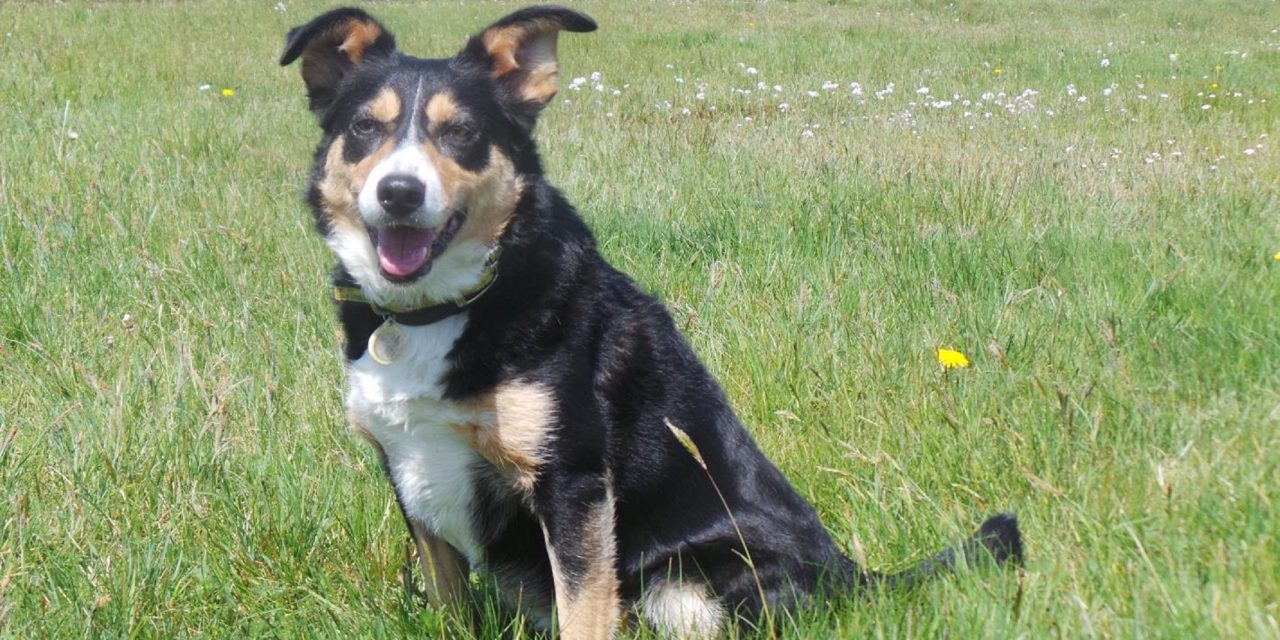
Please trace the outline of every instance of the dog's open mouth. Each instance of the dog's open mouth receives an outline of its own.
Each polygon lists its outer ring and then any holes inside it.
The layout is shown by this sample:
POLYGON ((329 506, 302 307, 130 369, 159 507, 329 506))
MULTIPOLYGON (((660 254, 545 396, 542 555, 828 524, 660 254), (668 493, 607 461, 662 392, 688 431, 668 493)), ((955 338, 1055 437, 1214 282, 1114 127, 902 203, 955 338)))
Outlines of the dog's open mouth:
POLYGON ((446 249, 461 227, 466 217, 466 211, 460 211, 452 215, 439 229, 427 229, 409 226, 390 226, 370 229, 370 236, 377 254, 382 275, 392 282, 404 283, 414 280, 426 274, 430 269, 434 259, 446 249))

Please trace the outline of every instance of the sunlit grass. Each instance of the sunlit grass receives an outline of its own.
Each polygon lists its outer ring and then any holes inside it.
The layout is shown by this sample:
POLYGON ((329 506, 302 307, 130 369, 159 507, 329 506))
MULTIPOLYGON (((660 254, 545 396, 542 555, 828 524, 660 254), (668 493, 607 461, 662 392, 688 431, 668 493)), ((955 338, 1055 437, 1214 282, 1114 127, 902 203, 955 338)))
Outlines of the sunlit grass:
MULTIPOLYGON (((963 574, 918 591, 822 606, 780 623, 786 637, 1086 636, 1257 637, 1279 635, 1280 329, 1280 148, 1280 8, 1273 3, 879 2, 865 3, 583 4, 602 30, 561 38, 564 89, 538 127, 548 171, 597 231, 606 256, 664 299, 765 450, 818 509, 841 545, 879 570, 904 566, 1003 509, 1018 511, 1028 539, 1025 572, 963 574), (970 366, 945 368, 941 349, 961 352, 970 366)), ((284 32, 324 7, 216 2, 172 5, 0 5, 0 548, 0 636, 319 636, 522 637, 528 633, 478 580, 473 619, 423 609, 404 595, 398 577, 407 535, 371 451, 343 429, 342 363, 325 281, 330 260, 300 199, 316 137, 296 69, 275 66, 284 32)), ((441 56, 516 4, 376 5, 406 51, 441 56)))

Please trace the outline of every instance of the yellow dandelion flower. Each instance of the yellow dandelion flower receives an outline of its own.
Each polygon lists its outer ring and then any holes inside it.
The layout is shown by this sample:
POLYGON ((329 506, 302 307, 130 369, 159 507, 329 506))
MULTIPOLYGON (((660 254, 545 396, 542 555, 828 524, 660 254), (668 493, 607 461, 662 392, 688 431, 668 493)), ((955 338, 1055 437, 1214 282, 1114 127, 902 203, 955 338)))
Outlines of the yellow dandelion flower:
POLYGON ((1002 67, 995 67, 994 70, 994 74, 998 76, 999 75, 1003 74, 1004 71, 1002 67))
POLYGON ((1213 90, 1217 90, 1219 88, 1219 84, 1216 82, 1214 82, 1209 85, 1209 88, 1213 90))
POLYGON ((936 353, 937 358, 940 364, 946 369, 956 368, 957 367, 966 368, 970 366, 970 362, 966 356, 961 351, 943 348, 939 348, 936 353))
POLYGON ((1272 256, 1275 261, 1280 261, 1280 252, 1278 252, 1272 256))
POLYGON ((222 91, 222 95, 228 97, 234 96, 235 92, 233 88, 223 88, 222 91))

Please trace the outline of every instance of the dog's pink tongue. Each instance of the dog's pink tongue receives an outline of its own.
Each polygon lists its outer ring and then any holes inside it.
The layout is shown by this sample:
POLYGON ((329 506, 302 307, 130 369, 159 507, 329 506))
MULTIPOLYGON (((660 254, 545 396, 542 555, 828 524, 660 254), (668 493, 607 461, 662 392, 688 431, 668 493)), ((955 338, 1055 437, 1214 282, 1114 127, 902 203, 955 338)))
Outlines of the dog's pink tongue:
POLYGON ((435 234, 431 231, 407 227, 386 227, 377 230, 377 245, 380 267, 389 274, 401 277, 410 275, 419 269, 427 261, 435 234))

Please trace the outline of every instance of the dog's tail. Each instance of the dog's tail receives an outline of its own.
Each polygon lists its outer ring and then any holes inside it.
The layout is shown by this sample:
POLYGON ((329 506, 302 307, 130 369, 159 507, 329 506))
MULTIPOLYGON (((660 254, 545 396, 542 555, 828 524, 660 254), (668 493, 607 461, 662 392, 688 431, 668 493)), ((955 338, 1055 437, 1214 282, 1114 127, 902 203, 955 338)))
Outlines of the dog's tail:
POLYGON ((954 571, 960 557, 964 557, 968 563, 980 562, 985 558, 999 565, 1010 564, 1020 566, 1023 561, 1023 543, 1016 516, 1011 513, 1004 513, 988 518, 974 535, 962 543, 949 547, 922 561, 913 567, 898 573, 888 574, 871 574, 866 576, 867 586, 883 585, 890 589, 911 589, 935 576, 954 571))

